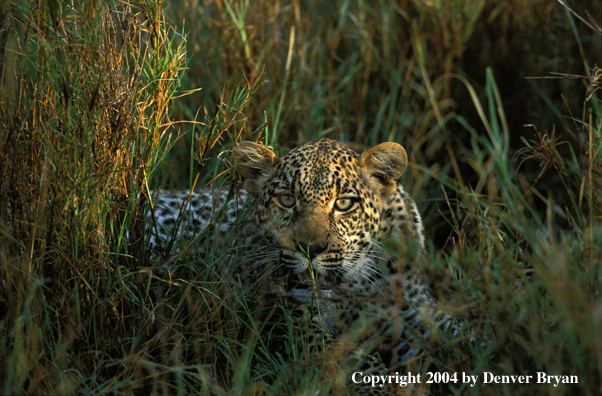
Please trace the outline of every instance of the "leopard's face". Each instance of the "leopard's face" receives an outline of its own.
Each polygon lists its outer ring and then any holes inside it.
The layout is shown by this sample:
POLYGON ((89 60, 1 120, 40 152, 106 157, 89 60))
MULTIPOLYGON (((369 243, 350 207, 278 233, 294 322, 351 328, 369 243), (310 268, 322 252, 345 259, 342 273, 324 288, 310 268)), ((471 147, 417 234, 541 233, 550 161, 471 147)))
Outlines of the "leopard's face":
POLYGON ((289 274, 298 274, 303 280, 317 279, 326 291, 334 286, 351 291, 358 291, 375 284, 384 276, 380 263, 384 255, 376 239, 382 223, 384 204, 397 189, 398 182, 406 166, 405 152, 401 146, 390 143, 373 148, 361 156, 342 143, 323 139, 304 144, 280 159, 264 147, 250 143, 236 151, 238 162, 238 171, 245 180, 245 188, 256 197, 256 206, 252 221, 256 221, 263 231, 270 234, 280 247, 280 264, 289 270, 289 274))
POLYGON ((336 284, 343 283, 351 287, 367 277, 378 275, 371 264, 373 252, 373 237, 378 231, 382 206, 382 198, 376 188, 368 181, 357 154, 345 146, 327 140, 316 144, 303 146, 285 156, 274 169, 273 176, 266 184, 258 200, 257 213, 263 229, 273 235, 281 249, 281 263, 293 272, 300 274, 313 269, 313 276, 322 276, 326 282, 336 284))

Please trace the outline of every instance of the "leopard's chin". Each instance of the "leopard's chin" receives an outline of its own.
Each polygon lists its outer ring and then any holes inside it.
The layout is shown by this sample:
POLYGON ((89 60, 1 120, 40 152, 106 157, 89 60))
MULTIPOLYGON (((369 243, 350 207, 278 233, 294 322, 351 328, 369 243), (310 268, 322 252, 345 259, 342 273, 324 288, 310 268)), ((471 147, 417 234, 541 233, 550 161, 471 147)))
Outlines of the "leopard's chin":
POLYGON ((290 294, 297 300, 302 303, 310 304, 313 301, 319 300, 322 301, 328 301, 335 300, 337 296, 336 292, 332 289, 327 289, 300 287, 290 290, 290 294))

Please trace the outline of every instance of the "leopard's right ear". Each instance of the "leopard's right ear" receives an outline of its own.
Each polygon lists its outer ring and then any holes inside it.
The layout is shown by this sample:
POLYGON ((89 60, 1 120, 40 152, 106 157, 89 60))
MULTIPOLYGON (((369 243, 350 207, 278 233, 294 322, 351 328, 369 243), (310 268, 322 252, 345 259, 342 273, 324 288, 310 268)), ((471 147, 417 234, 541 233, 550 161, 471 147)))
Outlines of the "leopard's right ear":
POLYGON ((256 196, 263 190, 264 185, 269 179, 273 172, 274 168, 281 160, 269 148, 253 142, 246 141, 240 143, 232 149, 232 160, 236 167, 236 172, 243 178, 243 186, 251 195, 256 196))

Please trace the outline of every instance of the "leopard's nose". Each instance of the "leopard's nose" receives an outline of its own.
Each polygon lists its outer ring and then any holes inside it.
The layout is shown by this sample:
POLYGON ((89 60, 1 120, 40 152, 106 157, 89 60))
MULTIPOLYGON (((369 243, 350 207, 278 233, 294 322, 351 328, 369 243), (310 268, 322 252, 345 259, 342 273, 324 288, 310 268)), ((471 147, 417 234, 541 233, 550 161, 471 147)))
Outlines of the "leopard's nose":
POLYGON ((307 257, 312 260, 317 256, 326 250, 329 244, 324 244, 318 243, 310 244, 300 241, 296 241, 297 250, 307 257))

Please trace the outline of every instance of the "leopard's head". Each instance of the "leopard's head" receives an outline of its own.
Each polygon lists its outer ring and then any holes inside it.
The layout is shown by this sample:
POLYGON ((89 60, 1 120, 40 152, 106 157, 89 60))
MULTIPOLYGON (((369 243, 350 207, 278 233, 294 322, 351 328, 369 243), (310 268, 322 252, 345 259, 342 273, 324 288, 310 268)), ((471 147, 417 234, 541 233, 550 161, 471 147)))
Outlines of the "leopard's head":
POLYGON ((381 224, 384 203, 397 189, 400 179, 407 167, 407 156, 403 147, 396 143, 383 143, 364 152, 361 156, 342 143, 326 139, 321 139, 304 144, 279 159, 270 149, 252 142, 244 142, 237 145, 233 152, 236 170, 244 182, 243 186, 257 200, 253 220, 258 222, 263 231, 271 234, 281 248, 280 261, 288 270, 305 278, 321 279, 323 290, 333 285, 351 290, 360 290, 384 275, 376 264, 382 253, 375 238, 381 224))

